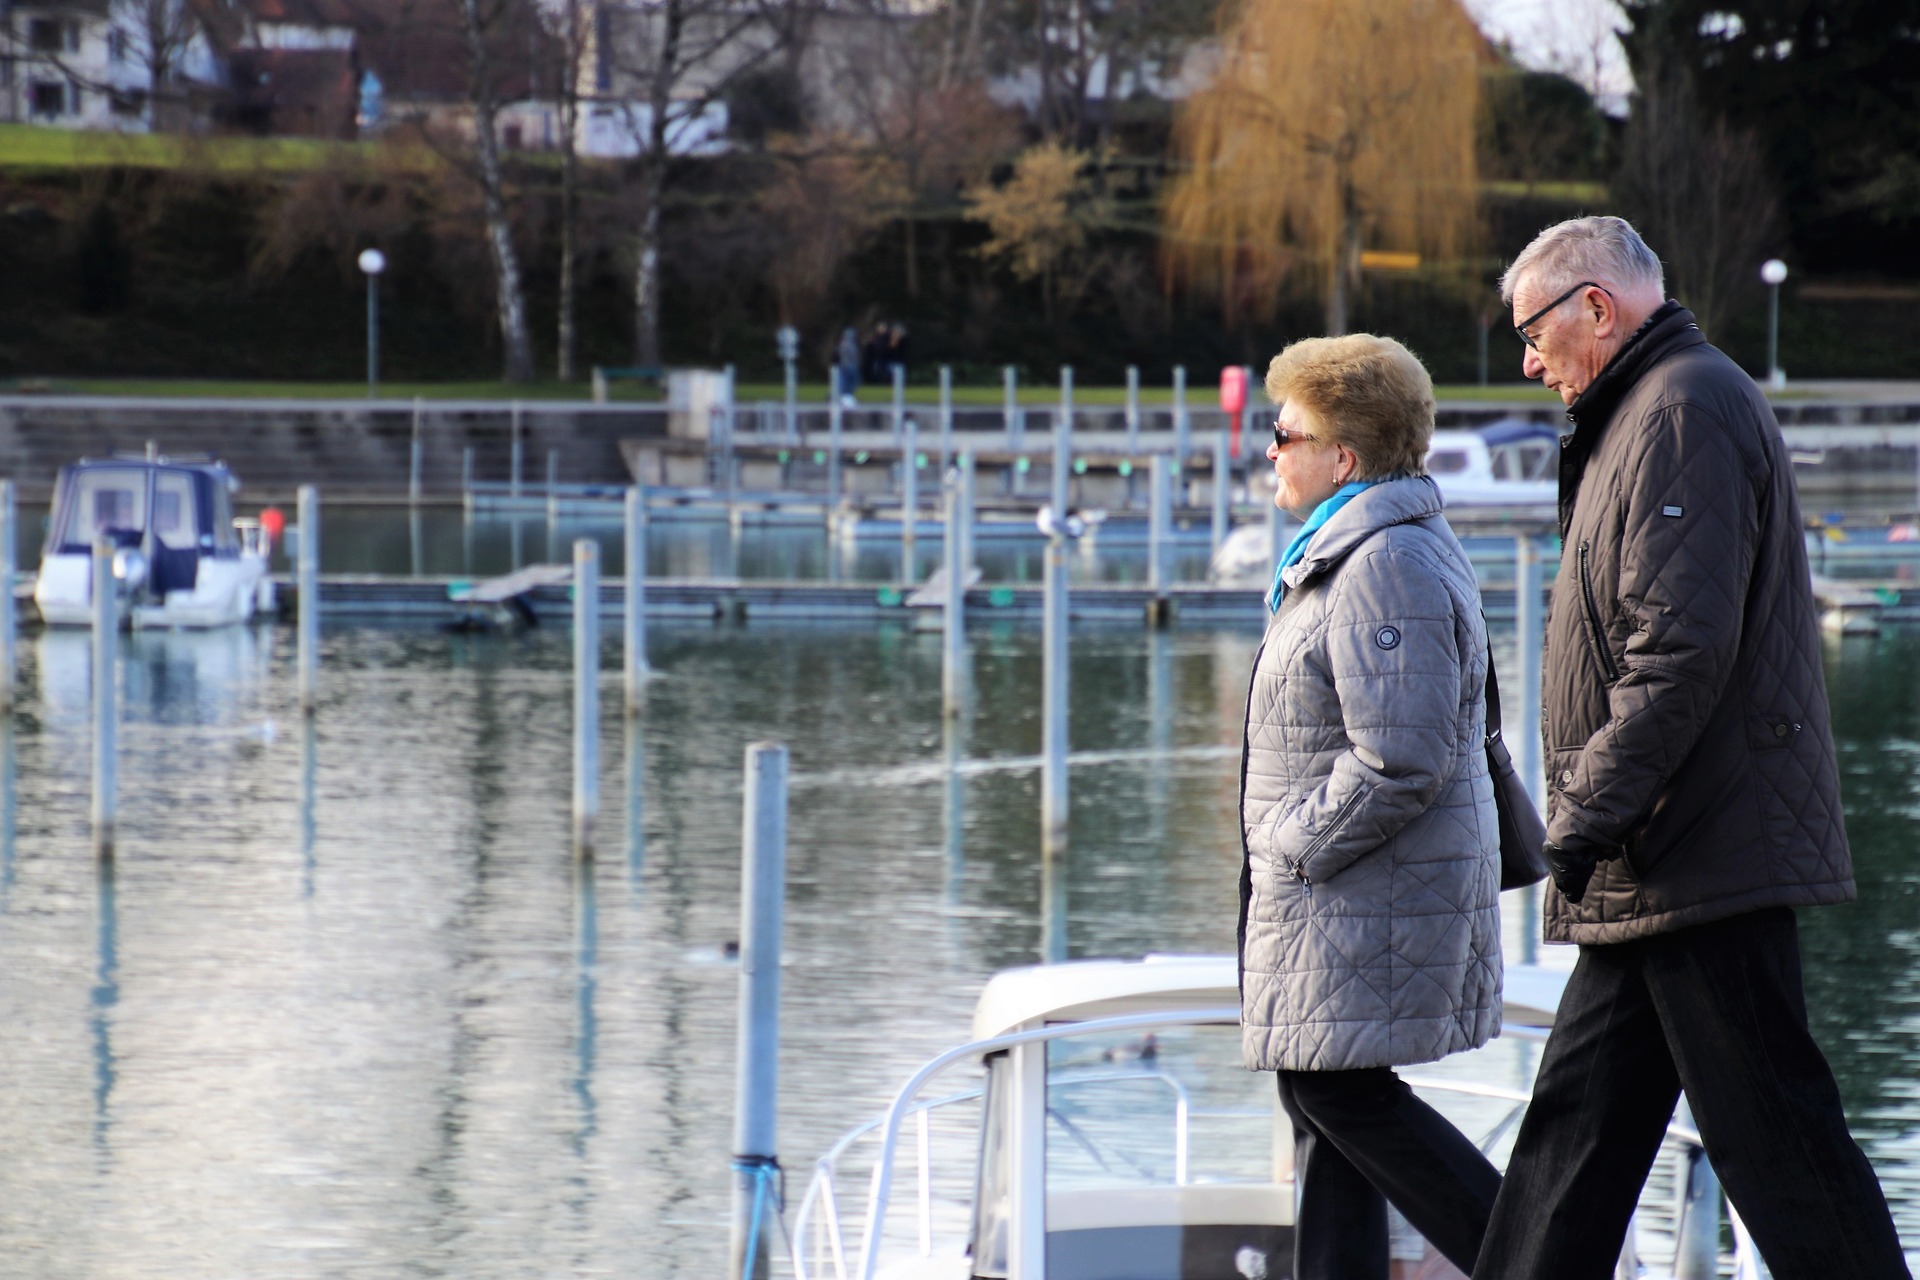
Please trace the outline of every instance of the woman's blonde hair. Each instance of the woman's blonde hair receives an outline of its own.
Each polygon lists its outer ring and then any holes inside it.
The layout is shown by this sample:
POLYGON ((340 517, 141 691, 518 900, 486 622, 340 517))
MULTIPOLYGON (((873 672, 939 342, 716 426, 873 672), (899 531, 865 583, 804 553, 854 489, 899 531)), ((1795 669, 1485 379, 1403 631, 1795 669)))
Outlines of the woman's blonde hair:
POLYGON ((1396 340, 1369 334, 1304 339, 1288 346, 1272 360, 1264 382, 1268 396, 1277 405, 1296 400, 1311 413, 1330 442, 1346 445, 1358 456, 1356 478, 1369 480, 1426 473, 1424 463, 1434 427, 1435 403, 1430 375, 1418 358, 1396 340))

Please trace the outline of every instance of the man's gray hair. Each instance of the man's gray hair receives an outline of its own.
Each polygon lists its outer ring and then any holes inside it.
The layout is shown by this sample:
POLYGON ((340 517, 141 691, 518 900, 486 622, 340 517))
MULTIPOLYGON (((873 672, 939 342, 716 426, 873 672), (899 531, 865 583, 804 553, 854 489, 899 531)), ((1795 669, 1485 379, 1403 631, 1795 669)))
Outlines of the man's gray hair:
POLYGON ((1550 298, 1586 281, 1625 290, 1649 289, 1664 298, 1663 266, 1632 225, 1622 218, 1604 215, 1570 219, 1543 230, 1515 259, 1500 280, 1500 297, 1510 307, 1517 287, 1524 281, 1530 281, 1535 291, 1550 298))

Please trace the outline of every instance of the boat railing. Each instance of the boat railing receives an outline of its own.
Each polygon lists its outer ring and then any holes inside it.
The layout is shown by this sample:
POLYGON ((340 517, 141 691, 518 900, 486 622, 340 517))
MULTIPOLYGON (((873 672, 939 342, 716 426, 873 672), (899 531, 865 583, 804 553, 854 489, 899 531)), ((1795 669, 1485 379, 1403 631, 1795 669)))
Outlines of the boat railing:
MULTIPOLYGON (((917 1243, 920 1257, 932 1256, 934 1207, 931 1125, 935 1113, 982 1096, 977 1086, 924 1101, 919 1098, 931 1082, 952 1069, 1014 1046, 1110 1032, 1138 1031, 1181 1025, 1238 1023, 1239 1008, 1222 1006, 1059 1023, 965 1043, 930 1058, 902 1085, 886 1111, 846 1132, 817 1160, 793 1222, 788 1242, 795 1280, 872 1280, 880 1263, 887 1214, 892 1197, 896 1153, 908 1121, 914 1121, 917 1243), (840 1164, 858 1146, 869 1139, 876 1143, 857 1257, 849 1268, 848 1228, 836 1187, 840 1164)), ((1705 1158, 1701 1136, 1686 1119, 1677 1119, 1667 1128, 1667 1139, 1678 1147, 1671 1234, 1674 1244, 1672 1280, 1707 1280, 1730 1273, 1734 1280, 1771 1280, 1739 1214, 1725 1198, 1705 1158), (1729 1257, 1718 1250, 1719 1212, 1723 1205, 1731 1221, 1734 1249, 1729 1257)), ((1054 1083, 1072 1085, 1149 1080, 1166 1084, 1176 1097, 1175 1181, 1185 1185, 1190 1122, 1195 1113, 1185 1086, 1164 1071, 1141 1069, 1060 1076, 1054 1083)), ((1402 1078, 1413 1088, 1514 1104, 1481 1143, 1490 1150, 1531 1100, 1529 1091, 1476 1082, 1411 1075, 1402 1078)), ((1510 1025, 1502 1034, 1506 1039, 1545 1040, 1545 1029, 1510 1025)), ((1626 1249, 1633 1254, 1637 1232, 1629 1229, 1626 1249)))

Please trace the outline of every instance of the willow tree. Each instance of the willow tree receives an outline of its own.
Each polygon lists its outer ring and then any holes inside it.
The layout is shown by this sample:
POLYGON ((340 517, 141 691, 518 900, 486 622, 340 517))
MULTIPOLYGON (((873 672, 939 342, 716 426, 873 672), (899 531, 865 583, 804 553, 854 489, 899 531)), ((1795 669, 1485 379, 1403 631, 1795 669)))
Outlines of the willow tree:
POLYGON ((1229 0, 1220 14, 1220 62, 1210 83, 1187 102, 1175 122, 1174 147, 1181 168, 1164 210, 1166 267, 1172 280, 1220 293, 1229 323, 1246 310, 1271 315, 1282 283, 1292 272, 1313 271, 1323 292, 1327 332, 1344 333, 1364 248, 1420 253, 1444 263, 1457 262, 1470 247, 1476 228, 1475 147, 1483 37, 1456 0, 1229 0))

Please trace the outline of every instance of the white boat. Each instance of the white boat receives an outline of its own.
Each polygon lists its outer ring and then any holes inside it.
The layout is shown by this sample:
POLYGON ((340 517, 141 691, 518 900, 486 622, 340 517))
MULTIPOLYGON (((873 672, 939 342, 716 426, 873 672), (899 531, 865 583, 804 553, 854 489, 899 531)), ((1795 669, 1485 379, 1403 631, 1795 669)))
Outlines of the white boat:
MULTIPOLYGON (((1231 955, 1087 961, 1010 970, 991 979, 977 1003, 970 1042, 937 1055, 910 1076, 885 1112, 848 1132, 818 1160, 791 1224, 791 1263, 798 1280, 1277 1280, 1290 1275, 1294 1202, 1291 1125, 1278 1104, 1272 1076, 1241 1067, 1236 960, 1231 955), (980 1081, 956 1090, 950 1077, 962 1073, 980 1081)), ((1736 1215, 1732 1256, 1719 1255, 1722 1198, 1694 1131, 1678 1122, 1631 1231, 1620 1275, 1726 1275, 1756 1280, 1765 1274, 1736 1215)), ((1495 1049, 1525 1056, 1527 1077, 1564 985, 1566 974, 1520 965, 1507 969, 1504 1036, 1489 1047, 1402 1076, 1496 1157, 1526 1101, 1526 1089, 1471 1074, 1509 1075, 1495 1049)), ((1393 1275, 1398 1280, 1459 1275, 1394 1214, 1393 1275)))
POLYGON ((219 627, 243 622, 272 604, 272 586, 267 576, 269 541, 256 520, 235 520, 231 501, 238 484, 222 462, 177 460, 159 456, 128 456, 76 462, 60 471, 33 600, 48 625, 92 625, 92 545, 103 534, 115 543, 114 578, 123 599, 123 615, 135 627, 219 627))
MULTIPOLYGON (((1449 515, 1456 522, 1490 515, 1505 519, 1552 521, 1558 502, 1559 434, 1551 424, 1511 419, 1474 430, 1436 430, 1426 460, 1427 471, 1437 483, 1449 515)), ((1208 574, 1213 582, 1232 585, 1264 585, 1272 576, 1274 533, 1263 519, 1235 529, 1214 553, 1208 574)))

